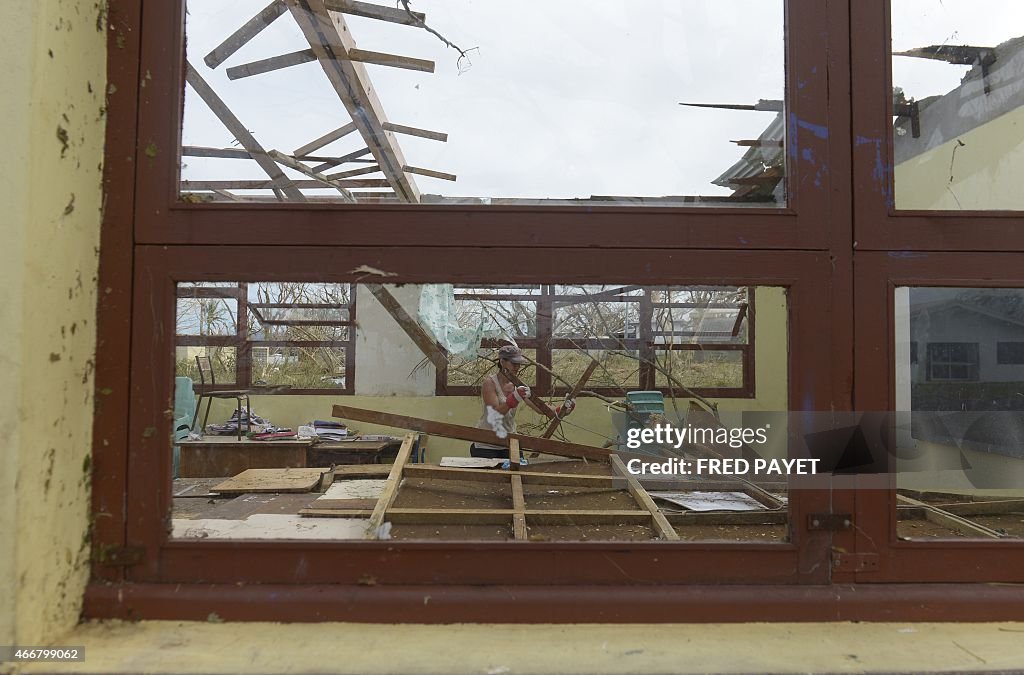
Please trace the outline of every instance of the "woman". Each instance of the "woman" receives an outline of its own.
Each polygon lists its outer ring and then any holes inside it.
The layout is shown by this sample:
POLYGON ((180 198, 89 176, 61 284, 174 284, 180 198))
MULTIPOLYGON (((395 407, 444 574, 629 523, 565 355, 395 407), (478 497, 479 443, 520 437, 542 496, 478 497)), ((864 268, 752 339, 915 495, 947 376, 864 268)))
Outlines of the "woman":
MULTIPOLYGON (((505 376, 506 371, 516 376, 522 365, 529 362, 519 349, 512 345, 505 345, 498 350, 498 373, 490 375, 484 379, 481 390, 482 404, 482 415, 476 427, 493 431, 500 440, 516 432, 515 416, 520 404, 524 403, 539 414, 544 414, 530 399, 531 393, 529 386, 517 386, 505 376)), ((474 443, 470 446, 470 456, 488 458, 509 458, 508 446, 474 443)), ((574 407, 574 402, 569 399, 555 411, 560 418, 568 415, 574 407)))

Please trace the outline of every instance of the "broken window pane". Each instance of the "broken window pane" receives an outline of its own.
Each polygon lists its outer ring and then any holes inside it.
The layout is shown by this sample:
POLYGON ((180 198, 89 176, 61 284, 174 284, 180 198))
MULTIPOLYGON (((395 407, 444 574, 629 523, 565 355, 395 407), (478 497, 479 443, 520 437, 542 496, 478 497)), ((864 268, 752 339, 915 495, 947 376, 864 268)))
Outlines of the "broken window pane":
POLYGON ((179 186, 184 201, 591 205, 780 207, 786 204, 784 96, 784 0, 737 0, 546 2, 543 20, 513 5, 477 0, 417 0, 408 12, 401 3, 354 3, 331 0, 292 3, 243 0, 208 2, 190 1, 186 19, 187 68, 179 186))
POLYGON ((1024 481, 1024 360, 1012 358, 1024 341, 1024 289, 903 287, 896 289, 896 438, 897 485, 906 507, 914 506, 907 498, 928 504, 902 510, 897 528, 901 537, 910 539, 1024 537, 1018 514, 1024 481), (965 522, 949 518, 946 514, 966 518, 965 522))
POLYGON ((631 436, 662 423, 696 426, 718 433, 748 427, 770 410, 781 416, 770 439, 755 449, 761 457, 780 458, 792 452, 785 422, 789 388, 786 289, 606 284, 311 284, 249 281, 222 288, 182 282, 176 289, 181 312, 196 295, 218 293, 249 308, 235 333, 178 334, 176 340, 173 536, 185 538, 271 538, 364 539, 385 480, 410 430, 425 434, 414 450, 410 443, 397 498, 370 535, 410 540, 693 540, 780 542, 788 538, 787 476, 743 477, 724 472, 696 476, 687 484, 644 482, 644 490, 677 492, 670 502, 657 497, 662 523, 613 476, 611 454, 636 451, 646 461, 707 456, 751 457, 741 446, 660 441, 629 446, 631 436), (693 313, 727 310, 728 343, 692 329, 686 337, 659 335, 651 316, 657 306, 680 313, 679 321, 689 330, 693 313), (506 468, 514 432, 525 463, 521 517, 514 515, 513 483, 506 468), (203 386, 194 357, 211 356, 218 387, 203 386), (731 335, 739 312, 756 303, 759 313, 745 311, 741 323, 754 325, 731 335), (512 319, 494 320, 495 306, 504 317, 517 302, 524 306, 512 319), (556 327, 559 314, 571 317, 571 329, 556 327), (606 309, 623 318, 617 324, 600 316, 606 309), (244 484, 259 469, 260 489, 244 484), (764 352, 754 374, 753 349, 764 352), (191 404, 201 408, 193 429, 191 404), (279 481, 271 493, 265 480, 279 481))
POLYGON ((1024 6, 1016 0, 892 0, 892 58, 894 110, 895 206, 907 210, 1019 210, 1024 208, 1024 196, 1020 190, 1018 175, 1024 163, 1024 120, 1020 111, 1024 100, 1024 6))

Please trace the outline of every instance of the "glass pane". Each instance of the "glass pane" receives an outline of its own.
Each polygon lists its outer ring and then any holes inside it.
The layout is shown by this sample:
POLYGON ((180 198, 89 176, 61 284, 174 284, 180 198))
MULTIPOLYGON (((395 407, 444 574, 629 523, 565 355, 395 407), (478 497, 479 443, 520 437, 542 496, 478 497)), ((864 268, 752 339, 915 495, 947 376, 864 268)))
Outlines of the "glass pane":
POLYGON ((1024 128, 1019 107, 1024 103, 1024 5, 1017 0, 892 0, 892 62, 895 110, 894 136, 896 208, 911 210, 1019 210, 1024 208, 1024 196, 1019 189, 1018 173, 1024 164, 1024 128))
POLYGON ((312 201, 382 203, 784 207, 785 203, 784 0, 690 0, 684 4, 659 0, 545 3, 543 22, 534 13, 483 0, 416 0, 413 15, 395 3, 343 3, 327 0, 266 7, 266 0, 188 1, 186 40, 189 69, 185 91, 180 186, 184 201, 312 201))
MULTIPOLYGON (((177 375, 196 378, 195 355, 211 355, 218 381, 232 386, 213 390, 176 382, 175 408, 173 536, 185 538, 278 538, 361 539, 406 434, 421 429, 426 440, 410 454, 396 499, 385 514, 390 527, 373 534, 406 540, 668 540, 783 542, 788 538, 787 476, 743 476, 743 472, 677 467, 667 475, 638 473, 644 464, 696 460, 712 452, 723 458, 796 456, 787 432, 788 366, 786 288, 731 288, 730 298, 757 300, 757 343, 671 351, 657 338, 653 321, 622 323, 610 338, 605 326, 580 321, 579 340, 563 337, 542 310, 534 310, 532 336, 517 340, 505 330, 518 322, 499 323, 478 309, 491 303, 521 303, 581 313, 588 306, 650 308, 657 302, 690 303, 702 288, 598 284, 586 287, 555 284, 530 286, 501 285, 401 284, 304 285, 304 295, 295 296, 301 284, 245 282, 233 290, 249 304, 295 322, 295 309, 347 317, 351 340, 338 342, 330 335, 279 333, 265 340, 263 329, 237 335, 179 335, 177 375), (309 478, 307 491, 249 494, 244 486, 211 495, 210 488, 255 467, 278 479, 309 478), (767 436, 748 448, 703 438, 685 442, 644 440, 659 424, 726 435, 762 429, 767 436), (514 519, 509 435, 515 433, 529 473, 548 474, 540 484, 524 479, 522 519, 514 519), (669 524, 662 530, 612 467, 615 453, 654 496, 669 524), (326 494, 312 488, 331 465, 338 467, 326 494), (204 415, 210 393, 210 417, 188 433, 196 403, 204 415), (756 361, 741 357, 757 348, 759 374, 743 372, 756 361), (753 389, 724 396, 747 381, 753 389)), ((179 295, 197 287, 182 283, 179 295)))
POLYGON ((218 336, 235 335, 237 331, 237 300, 232 298, 177 298, 177 309, 176 334, 184 336, 218 336))
POLYGON ((906 501, 897 526, 900 536, 907 539, 1021 537, 1024 533, 1019 512, 1024 488, 1024 363, 1013 357, 1016 345, 1024 344, 1024 289, 948 288, 899 288, 896 292, 896 372, 897 420, 896 434, 897 486, 902 497, 927 503, 929 510, 906 501), (961 522, 935 515, 934 508, 967 520, 961 522))

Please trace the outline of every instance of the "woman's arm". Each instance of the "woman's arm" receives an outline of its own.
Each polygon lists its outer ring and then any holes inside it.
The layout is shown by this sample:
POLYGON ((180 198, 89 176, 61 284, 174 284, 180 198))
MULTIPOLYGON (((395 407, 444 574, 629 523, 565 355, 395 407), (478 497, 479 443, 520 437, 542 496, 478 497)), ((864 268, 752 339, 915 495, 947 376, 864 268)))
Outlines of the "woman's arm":
POLYGON ((485 404, 503 415, 507 413, 511 409, 506 401, 507 395, 512 392, 512 384, 507 385, 509 391, 499 394, 493 380, 489 377, 483 381, 482 390, 482 397, 485 404))

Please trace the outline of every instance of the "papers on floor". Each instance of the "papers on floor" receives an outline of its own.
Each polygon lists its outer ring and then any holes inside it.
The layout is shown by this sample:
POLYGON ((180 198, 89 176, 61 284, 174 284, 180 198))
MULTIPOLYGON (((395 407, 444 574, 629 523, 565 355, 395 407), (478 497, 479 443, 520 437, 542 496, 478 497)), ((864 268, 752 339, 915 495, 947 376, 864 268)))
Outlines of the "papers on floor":
POLYGON ((701 492, 650 492, 650 497, 672 503, 693 511, 748 511, 765 510, 765 506, 745 493, 736 492, 699 491, 701 492))
POLYGON ((367 479, 338 480, 330 486, 326 492, 316 500, 378 499, 383 492, 387 480, 367 479))

